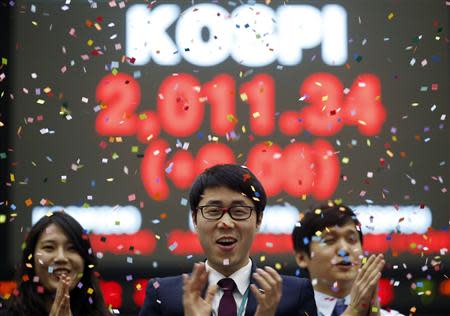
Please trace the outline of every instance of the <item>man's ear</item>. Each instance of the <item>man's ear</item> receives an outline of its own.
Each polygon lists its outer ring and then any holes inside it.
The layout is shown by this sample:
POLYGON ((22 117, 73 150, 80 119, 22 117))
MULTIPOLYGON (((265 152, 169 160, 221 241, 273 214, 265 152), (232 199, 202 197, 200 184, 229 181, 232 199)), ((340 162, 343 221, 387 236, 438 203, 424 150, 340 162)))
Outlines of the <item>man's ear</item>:
POLYGON ((261 213, 257 214, 256 225, 256 226, 258 233, 262 222, 263 216, 263 212, 259 212, 261 213))
POLYGON ((310 257, 303 251, 299 252, 296 252, 295 254, 295 258, 298 265, 299 266, 304 269, 308 267, 310 259, 310 257))
POLYGON ((196 232, 197 230, 197 211, 191 211, 191 216, 193 224, 194 226, 196 232))

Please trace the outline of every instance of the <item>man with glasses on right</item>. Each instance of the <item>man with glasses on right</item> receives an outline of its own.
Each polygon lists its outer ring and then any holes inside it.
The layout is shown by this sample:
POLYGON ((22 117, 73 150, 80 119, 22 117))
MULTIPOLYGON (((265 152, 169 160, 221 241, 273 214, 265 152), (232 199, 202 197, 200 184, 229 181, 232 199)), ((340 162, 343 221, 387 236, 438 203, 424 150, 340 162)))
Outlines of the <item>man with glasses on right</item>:
POLYGON ((313 283, 315 299, 319 316, 389 316, 402 316, 394 310, 387 311, 380 308, 378 296, 378 284, 385 261, 382 254, 372 255, 368 258, 364 257, 362 246, 363 242, 363 237, 358 219, 352 210, 348 206, 329 203, 330 204, 317 207, 305 213, 294 229, 292 235, 296 261, 300 267, 307 270, 313 283))
POLYGON ((139 316, 159 315, 214 316, 271 316, 275 315, 298 316, 317 316, 312 286, 309 280, 290 276, 281 276, 272 267, 257 268, 255 263, 249 256, 252 244, 261 223, 266 202, 266 194, 260 182, 248 168, 238 165, 226 164, 211 167, 198 176, 192 186, 189 197, 192 219, 207 260, 195 264, 192 274, 179 276, 152 279, 148 286, 144 303, 139 316))

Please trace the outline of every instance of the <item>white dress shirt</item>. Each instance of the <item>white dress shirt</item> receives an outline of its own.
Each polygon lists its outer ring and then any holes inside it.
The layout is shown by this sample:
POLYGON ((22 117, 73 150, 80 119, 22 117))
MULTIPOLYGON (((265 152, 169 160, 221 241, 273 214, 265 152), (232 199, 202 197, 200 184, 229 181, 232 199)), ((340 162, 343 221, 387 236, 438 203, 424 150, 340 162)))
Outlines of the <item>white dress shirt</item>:
MULTIPOLYGON (((318 316, 331 316, 337 301, 337 298, 328 295, 315 290, 314 289, 314 294, 318 312, 318 316)), ((380 316, 404 316, 404 315, 394 310, 388 311, 380 308, 380 316)), ((345 305, 349 305, 350 301, 350 294, 344 298, 345 305)))
MULTIPOLYGON (((233 291, 233 296, 236 302, 238 312, 244 296, 245 292, 249 286, 251 273, 252 263, 250 258, 248 264, 246 265, 229 276, 229 278, 233 279, 237 286, 237 290, 233 291)), ((209 284, 217 284, 218 281, 226 277, 219 272, 215 270, 210 266, 206 260, 206 270, 209 272, 208 279, 209 284)), ((213 299, 212 304, 212 316, 218 316, 218 309, 220 301, 224 293, 222 289, 218 287, 216 294, 213 299)), ((243 308, 245 310, 247 302, 243 308)))

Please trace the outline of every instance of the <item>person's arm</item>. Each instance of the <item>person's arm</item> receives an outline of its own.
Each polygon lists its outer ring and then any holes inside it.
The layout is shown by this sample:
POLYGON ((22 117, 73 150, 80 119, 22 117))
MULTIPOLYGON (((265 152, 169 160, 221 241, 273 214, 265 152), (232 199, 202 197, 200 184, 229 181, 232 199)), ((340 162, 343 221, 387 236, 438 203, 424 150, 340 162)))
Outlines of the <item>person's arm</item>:
POLYGON ((282 291, 282 279, 276 270, 270 267, 266 266, 264 270, 258 268, 254 274, 253 273, 253 278, 257 281, 262 290, 261 292, 253 283, 250 287, 253 294, 256 298, 258 302, 258 305, 254 316, 271 316, 275 315, 276 310, 281 299, 282 291))
POLYGON ((183 274, 183 307, 185 316, 207 316, 211 315, 212 307, 212 301, 217 290, 217 285, 213 284, 210 284, 206 292, 205 298, 202 298, 201 293, 208 280, 208 273, 205 264, 203 262, 194 264, 192 275, 183 274))
POLYGON ((70 288, 70 282, 71 282, 70 278, 65 276, 61 276, 60 281, 59 279, 58 286, 56 292, 55 298, 51 307, 50 311, 49 316, 73 316, 70 308, 70 296, 69 292, 70 288))
POLYGON ((350 293, 351 301, 348 307, 341 316, 380 316, 380 307, 377 292, 378 284, 385 261, 383 255, 379 254, 380 255, 371 255, 359 272, 352 286, 350 293))
POLYGON ((147 286, 145 299, 144 303, 139 313, 139 316, 146 316, 161 315, 160 302, 158 296, 157 286, 158 284, 158 279, 151 279, 147 286))

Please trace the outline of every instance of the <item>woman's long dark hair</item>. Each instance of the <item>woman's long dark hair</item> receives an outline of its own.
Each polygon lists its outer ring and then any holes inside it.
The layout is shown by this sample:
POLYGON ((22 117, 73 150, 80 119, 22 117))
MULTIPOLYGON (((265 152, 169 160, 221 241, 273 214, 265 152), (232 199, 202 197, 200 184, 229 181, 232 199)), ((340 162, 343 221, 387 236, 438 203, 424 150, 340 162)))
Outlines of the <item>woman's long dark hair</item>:
POLYGON ((63 212, 54 212, 41 218, 31 229, 27 236, 23 247, 22 258, 17 270, 17 279, 18 285, 16 290, 11 297, 8 303, 8 315, 21 316, 29 315, 38 316, 44 316, 48 315, 45 303, 45 298, 52 295, 45 290, 41 295, 38 291, 38 287, 42 287, 42 284, 34 281, 35 274, 34 265, 34 253, 37 242, 41 234, 49 225, 54 224, 61 228, 73 244, 75 248, 84 260, 84 268, 82 277, 75 287, 70 293, 70 303, 72 312, 74 316, 100 316, 109 315, 98 282, 96 269, 97 261, 92 249, 87 235, 80 224, 71 216, 63 212), (92 294, 88 294, 89 287, 94 290, 92 294))

